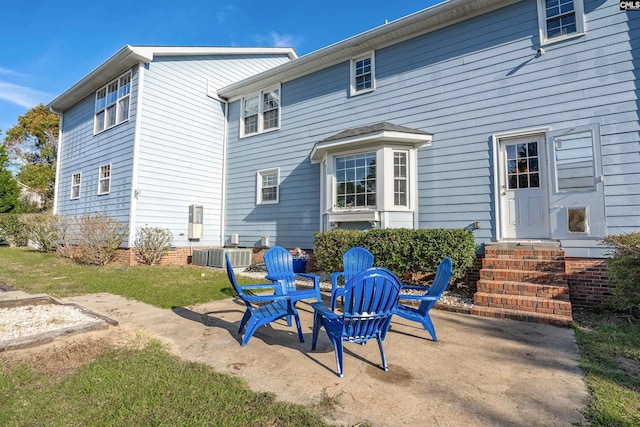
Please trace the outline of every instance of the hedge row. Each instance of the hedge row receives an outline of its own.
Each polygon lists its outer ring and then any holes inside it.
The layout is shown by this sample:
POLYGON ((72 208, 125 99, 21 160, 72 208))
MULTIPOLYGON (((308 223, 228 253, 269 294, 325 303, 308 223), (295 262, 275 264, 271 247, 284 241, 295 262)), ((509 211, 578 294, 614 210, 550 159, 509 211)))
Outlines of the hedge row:
POLYGON ((472 231, 461 229, 421 229, 417 230, 403 229, 374 229, 367 231, 347 230, 337 229, 315 234, 314 254, 316 259, 316 266, 321 270, 329 272, 342 270, 342 255, 349 249, 356 246, 360 246, 369 250, 375 257, 374 265, 388 268, 401 277, 408 273, 433 273, 441 261, 448 256, 453 260, 453 269, 452 280, 460 279, 465 276, 465 271, 473 264, 476 254, 477 248, 472 231))

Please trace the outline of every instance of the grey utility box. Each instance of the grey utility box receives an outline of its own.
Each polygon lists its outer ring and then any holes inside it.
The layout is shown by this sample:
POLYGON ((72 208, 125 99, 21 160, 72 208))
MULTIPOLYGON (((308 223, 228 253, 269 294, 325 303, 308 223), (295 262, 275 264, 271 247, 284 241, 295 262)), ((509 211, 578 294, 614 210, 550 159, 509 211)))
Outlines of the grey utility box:
POLYGON ((209 255, 209 251, 210 250, 207 249, 203 250, 193 250, 192 257, 192 264, 202 266, 206 266, 208 265, 209 255))
POLYGON ((225 267, 225 254, 228 254, 233 267, 246 267, 251 265, 252 253, 252 249, 226 248, 217 248, 215 249, 210 249, 209 252, 208 266, 212 267, 223 268, 225 267))

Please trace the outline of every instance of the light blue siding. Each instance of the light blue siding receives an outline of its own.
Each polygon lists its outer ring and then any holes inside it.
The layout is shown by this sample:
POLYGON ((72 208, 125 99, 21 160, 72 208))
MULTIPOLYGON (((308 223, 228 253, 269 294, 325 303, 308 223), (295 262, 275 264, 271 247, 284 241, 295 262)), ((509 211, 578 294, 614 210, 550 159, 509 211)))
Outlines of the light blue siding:
POLYGON ((188 212, 190 204, 203 205, 203 237, 190 243, 196 246, 221 246, 221 235, 224 129, 224 103, 207 95, 207 88, 215 94, 215 89, 288 61, 285 55, 226 55, 221 56, 197 56, 161 57, 152 62, 144 69, 142 115, 138 140, 139 144, 135 206, 136 218, 136 227, 151 225, 169 229, 173 235, 173 245, 180 247, 188 246, 188 212))
MULTIPOLYGON (((418 151, 419 226, 423 228, 446 227, 466 227, 480 220, 480 229, 474 231, 479 244, 496 238, 494 179, 491 136, 497 133, 529 128, 563 129, 596 123, 600 125, 605 181, 605 198, 608 233, 640 231, 640 220, 630 212, 640 210, 640 190, 635 177, 640 171, 637 70, 634 54, 638 49, 640 15, 620 12, 617 1, 586 0, 586 35, 544 46, 545 54, 536 54, 539 45, 536 1, 521 2, 375 51, 377 89, 371 93, 349 96, 349 65, 347 61, 282 84, 282 123, 281 130, 239 139, 240 102, 230 103, 229 126, 229 160, 227 190, 227 234, 239 233, 241 245, 255 246, 262 235, 270 235, 272 244, 312 248, 314 231, 320 229, 320 167, 308 161, 313 144, 342 130, 384 121, 434 133, 432 146, 418 151), (256 170, 276 167, 281 169, 280 201, 279 205, 257 206, 255 202, 256 170)), ((580 254, 580 241, 570 241, 566 244, 580 254)), ((589 242, 583 252, 596 253, 589 242)))
POLYGON ((123 222, 128 225, 129 221, 133 147, 133 143, 136 115, 138 80, 138 70, 134 68, 132 76, 129 120, 94 136, 94 112, 95 92, 64 112, 61 144, 59 177, 57 199, 57 213, 61 215, 78 216, 99 212, 123 222), (100 166, 111 164, 111 189, 109 194, 98 195, 98 176, 100 166), (80 198, 71 200, 71 177, 77 173, 81 173, 81 183, 80 198))

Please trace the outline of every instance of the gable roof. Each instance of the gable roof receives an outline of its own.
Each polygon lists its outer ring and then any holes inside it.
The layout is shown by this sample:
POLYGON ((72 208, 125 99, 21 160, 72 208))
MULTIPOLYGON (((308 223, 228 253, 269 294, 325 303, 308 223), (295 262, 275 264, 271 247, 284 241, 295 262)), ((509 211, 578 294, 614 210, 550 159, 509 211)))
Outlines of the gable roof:
POLYGON ((125 46, 47 105, 47 107, 57 113, 61 113, 95 91, 102 85, 114 79, 137 64, 151 62, 155 57, 166 56, 194 56, 217 55, 266 55, 273 54, 286 55, 292 60, 297 58, 295 51, 291 48, 229 47, 149 46, 139 46, 125 45, 125 46))
POLYGON ((470 18, 522 0, 448 0, 428 8, 396 20, 303 56, 293 61, 278 66, 227 86, 218 90, 218 94, 223 97, 229 99, 260 90, 266 87, 291 80, 334 65, 364 53, 400 42, 470 18))

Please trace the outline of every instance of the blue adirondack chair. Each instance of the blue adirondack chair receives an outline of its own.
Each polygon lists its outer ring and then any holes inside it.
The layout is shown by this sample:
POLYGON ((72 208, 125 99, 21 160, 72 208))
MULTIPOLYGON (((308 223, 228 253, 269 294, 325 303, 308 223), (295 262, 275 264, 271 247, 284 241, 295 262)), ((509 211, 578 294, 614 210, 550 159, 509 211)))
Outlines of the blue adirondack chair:
POLYGON ((324 328, 334 347, 336 358, 338 376, 343 377, 343 342, 352 342, 364 344, 371 339, 377 339, 384 370, 389 371, 382 342, 386 334, 393 313, 393 309, 397 306, 401 284, 400 279, 388 270, 380 267, 374 267, 357 274, 345 284, 344 296, 345 302, 343 314, 337 314, 320 302, 311 303, 314 310, 314 323, 313 328, 312 351, 315 350, 320 328, 324 328))
MULTIPOLYGON (((438 340, 436 334, 429 312, 440 298, 448 285, 452 274, 452 260, 447 256, 440 264, 437 269, 434 279, 431 285, 424 294, 418 295, 400 294, 400 300, 411 300, 421 302, 417 308, 399 303, 395 309, 394 314, 409 320, 421 323, 430 334, 434 342, 438 340)), ((425 287, 413 286, 403 286, 401 290, 419 290, 424 291, 425 287)))
POLYGON ((299 316, 292 302, 288 295, 249 295, 244 291, 251 290, 279 287, 279 285, 269 284, 260 284, 239 286, 235 278, 235 275, 229 257, 225 253, 226 259, 226 268, 228 277, 235 291, 245 304, 247 308, 241 321, 238 333, 242 333, 246 325, 246 330, 241 345, 245 346, 259 327, 272 322, 280 318, 294 316, 299 336, 300 342, 304 342, 299 316))
POLYGON ((374 260, 374 256, 367 249, 360 247, 353 247, 345 252, 342 257, 343 261, 343 272, 335 272, 330 274, 332 288, 331 301, 331 309, 335 310, 336 303, 337 299, 344 296, 344 288, 339 285, 339 278, 343 277, 343 283, 346 283, 358 273, 372 267, 374 260))
MULTIPOLYGON (((294 306, 298 300, 313 298, 321 302, 320 282, 320 276, 306 273, 295 273, 293 269, 293 257, 285 248, 278 246, 274 246, 265 252, 264 256, 264 260, 267 271, 266 279, 280 286, 278 292, 289 296, 294 306), (307 278, 313 280, 313 287, 309 289, 304 288, 298 289, 296 283, 296 276, 307 278)), ((288 321, 289 327, 291 324, 291 320, 289 316, 288 321)))

